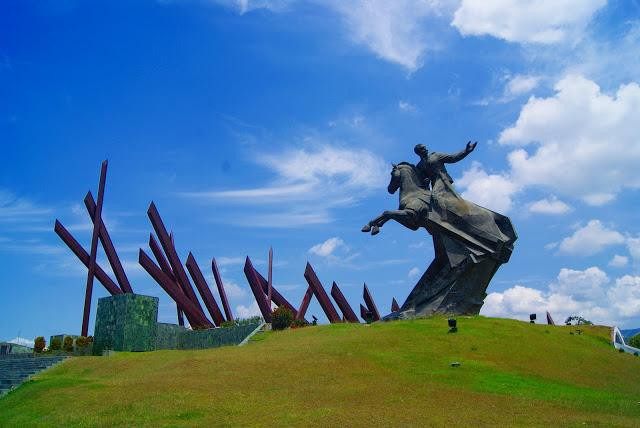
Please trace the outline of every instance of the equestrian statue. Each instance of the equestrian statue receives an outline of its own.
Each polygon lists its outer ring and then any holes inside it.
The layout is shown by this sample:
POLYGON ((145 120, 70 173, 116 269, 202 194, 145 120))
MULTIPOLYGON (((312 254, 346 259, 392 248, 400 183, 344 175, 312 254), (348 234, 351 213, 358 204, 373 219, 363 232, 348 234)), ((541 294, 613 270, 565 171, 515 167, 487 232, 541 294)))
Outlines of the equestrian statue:
POLYGON ((397 210, 386 211, 363 226, 362 231, 376 235, 388 220, 393 220, 414 231, 423 228, 432 236, 435 255, 434 259, 417 283, 399 310, 386 316, 386 320, 410 318, 440 314, 474 315, 478 314, 484 302, 488 285, 498 268, 510 258, 517 235, 508 217, 472 203, 463 199, 453 186, 453 180, 447 172, 445 164, 458 162, 474 150, 477 144, 469 142, 463 151, 452 154, 429 152, 423 144, 415 145, 414 152, 421 158, 417 165, 405 162, 392 165, 391 179, 387 189, 391 195, 399 190, 399 206, 397 210))

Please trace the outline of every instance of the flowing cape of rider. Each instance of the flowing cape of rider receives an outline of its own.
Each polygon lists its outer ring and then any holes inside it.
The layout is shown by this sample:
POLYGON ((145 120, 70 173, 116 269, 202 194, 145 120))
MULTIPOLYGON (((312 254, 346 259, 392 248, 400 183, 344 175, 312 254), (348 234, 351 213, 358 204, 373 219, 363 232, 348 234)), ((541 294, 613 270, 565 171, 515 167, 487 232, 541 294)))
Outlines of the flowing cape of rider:
POLYGON ((433 237, 435 258, 418 282, 399 311, 406 316, 427 315, 437 313, 478 314, 483 303, 489 282, 501 264, 509 260, 517 235, 508 217, 502 215, 463 199, 454 188, 445 174, 440 174, 431 181, 432 187, 430 192, 419 185, 419 177, 413 164, 403 163, 396 167, 401 171, 400 204, 402 209, 403 202, 415 210, 422 203, 416 214, 416 226, 425 228, 433 237))

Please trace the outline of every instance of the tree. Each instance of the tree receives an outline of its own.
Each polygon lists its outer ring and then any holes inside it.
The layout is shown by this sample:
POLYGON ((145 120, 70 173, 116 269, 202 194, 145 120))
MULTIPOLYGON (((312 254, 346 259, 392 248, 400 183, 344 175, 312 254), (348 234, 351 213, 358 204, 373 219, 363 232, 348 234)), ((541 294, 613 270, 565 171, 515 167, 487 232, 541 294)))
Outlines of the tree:
POLYGON ((640 334, 636 334, 635 336, 631 337, 628 344, 633 347, 638 348, 640 349, 640 334))
POLYGON ((46 341, 44 337, 43 336, 39 336, 35 338, 34 343, 34 351, 37 353, 41 353, 44 349, 46 346, 46 341))
POLYGON ((65 336, 63 342, 63 347, 64 351, 69 352, 73 352, 74 347, 73 346, 74 339, 70 336, 65 336))
POLYGON ((51 350, 60 350, 62 345, 61 340, 58 338, 56 337, 51 340, 50 347, 51 350))
POLYGON ((289 309, 283 306, 280 306, 272 312, 272 330, 282 330, 290 327, 293 321, 293 312, 289 309))
POLYGON ((574 325, 573 323, 575 320, 575 325, 590 325, 594 324, 590 321, 580 316, 575 315, 571 315, 573 316, 569 316, 565 321, 565 325, 574 325))

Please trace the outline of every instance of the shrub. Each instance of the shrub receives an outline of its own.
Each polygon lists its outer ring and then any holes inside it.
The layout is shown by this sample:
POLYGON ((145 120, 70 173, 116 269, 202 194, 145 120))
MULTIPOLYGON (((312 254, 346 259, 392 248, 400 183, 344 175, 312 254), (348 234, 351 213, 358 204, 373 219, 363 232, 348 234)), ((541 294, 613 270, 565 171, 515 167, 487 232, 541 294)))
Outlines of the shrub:
POLYGON ((67 352, 73 352, 73 338, 70 336, 65 336, 63 342, 63 350, 67 352))
POLYGON ((636 334, 635 336, 631 337, 628 344, 633 347, 638 348, 640 348, 640 334, 636 334))
POLYGON ((291 328, 300 328, 305 327, 309 325, 307 321, 303 319, 294 319, 291 325, 291 328))
POLYGON ((261 316, 253 316, 255 317, 243 318, 239 318, 235 320, 236 325, 241 325, 258 324, 262 322, 263 322, 263 320, 261 316))
POLYGON ((46 341, 44 337, 43 336, 39 336, 35 338, 34 343, 34 351, 38 353, 41 353, 44 349, 46 345, 46 341))
POLYGON ((224 321, 221 325, 222 328, 233 327, 237 326, 235 321, 224 321))
POLYGON ((50 346, 50 350, 60 350, 62 345, 62 343, 60 339, 56 337, 51 340, 50 346))
POLYGON ((282 330, 290 327, 293 321, 293 312, 289 309, 283 306, 276 308, 272 313, 272 330, 282 330))
POLYGON ((587 320, 581 316, 571 315, 573 316, 569 316, 565 321, 565 325, 590 325, 594 324, 591 321, 587 320), (575 320, 575 324, 573 323, 575 320))
POLYGON ((78 336, 80 337, 76 338, 76 346, 82 348, 86 347, 89 344, 88 339, 87 337, 83 336, 78 336))

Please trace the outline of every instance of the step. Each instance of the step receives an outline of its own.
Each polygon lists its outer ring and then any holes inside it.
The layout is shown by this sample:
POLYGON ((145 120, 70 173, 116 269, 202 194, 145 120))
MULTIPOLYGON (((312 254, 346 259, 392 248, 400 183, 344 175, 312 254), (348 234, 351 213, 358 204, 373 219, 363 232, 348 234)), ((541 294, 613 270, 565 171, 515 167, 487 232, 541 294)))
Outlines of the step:
POLYGON ((32 372, 30 373, 14 373, 6 375, 0 376, 0 380, 1 380, 8 379, 6 380, 15 379, 23 379, 33 375, 37 373, 38 372, 32 372))
POLYGON ((0 387, 5 388, 11 388, 19 385, 23 383, 26 379, 22 379, 20 380, 14 380, 10 381, 6 380, 0 380, 0 387))
POLYGON ((34 375, 45 370, 67 358, 66 356, 53 356, 51 357, 33 357, 0 359, 0 395, 4 395, 10 390, 17 387, 34 375))

